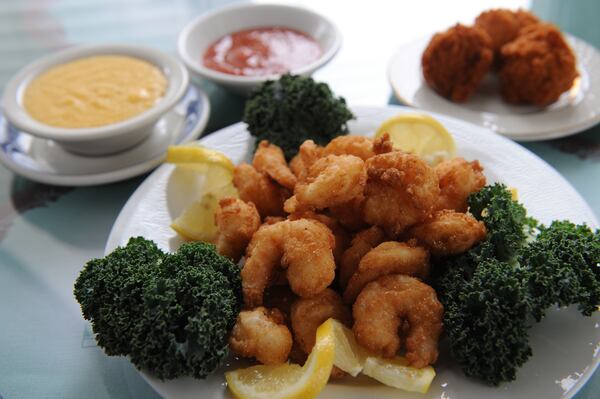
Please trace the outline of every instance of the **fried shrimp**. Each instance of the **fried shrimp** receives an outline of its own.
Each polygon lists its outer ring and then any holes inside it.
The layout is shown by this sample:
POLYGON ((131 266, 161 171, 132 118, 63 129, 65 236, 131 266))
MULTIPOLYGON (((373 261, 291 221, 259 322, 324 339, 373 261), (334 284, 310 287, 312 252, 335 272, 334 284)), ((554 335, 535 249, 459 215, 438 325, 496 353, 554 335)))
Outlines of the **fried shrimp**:
POLYGON ((350 243, 350 235, 341 225, 337 220, 329 216, 311 211, 299 211, 288 216, 288 220, 309 219, 319 221, 328 227, 334 235, 335 243, 335 247, 333 253, 336 264, 338 264, 341 259, 343 253, 350 243))
POLYGON ((411 241, 407 243, 388 241, 380 244, 376 247, 365 254, 360 261, 357 269, 348 282, 344 292, 343 298, 345 303, 353 303, 359 293, 368 283, 377 279, 382 276, 394 274, 402 274, 417 277, 422 279, 428 276, 430 268, 428 251, 411 241))
POLYGON ((343 136, 339 136, 330 141, 325 147, 323 153, 324 156, 329 155, 353 155, 359 157, 364 161, 376 154, 373 151, 373 140, 365 136, 349 135, 345 135, 343 136))
POLYGON ((486 179, 483 173, 483 169, 478 161, 467 162, 464 158, 454 158, 440 163, 435 167, 435 171, 439 179, 440 194, 437 206, 438 209, 448 209, 455 210, 459 212, 466 212, 468 207, 467 203, 467 199, 470 194, 478 191, 486 185, 486 179))
POLYGON ((226 256, 236 262, 242 257, 248 244, 254 233, 260 226, 260 216, 254 204, 245 202, 239 199, 228 197, 224 197, 219 202, 219 206, 215 214, 215 223, 218 229, 218 234, 216 242, 217 251, 222 255, 226 256))
POLYGON ((361 195, 366 182, 366 173, 363 160, 353 155, 330 155, 319 159, 311 166, 305 179, 296 185, 294 191, 294 195, 284 205, 285 212, 292 213, 304 209, 322 209, 347 202, 361 195))
POLYGON ((253 357, 263 364, 277 364, 284 363, 287 359, 293 344, 292 335, 287 327, 284 323, 284 318, 280 311, 276 309, 269 310, 263 307, 258 307, 252 310, 244 310, 239 313, 236 323, 233 328, 229 340, 229 346, 234 353, 243 357, 253 357))
POLYGON ((350 231, 358 231, 365 228, 367 226, 362 216, 363 214, 364 194, 347 202, 337 205, 329 207, 329 212, 342 226, 350 231))
POLYGON ((265 173, 279 184, 291 190, 293 190, 296 183, 296 177, 289 168, 285 159, 283 152, 278 146, 271 144, 266 140, 262 140, 259 144, 255 152, 252 164, 257 171, 265 173))
POLYGON ((387 228, 391 234, 399 234, 406 228, 421 222, 430 216, 438 199, 440 189, 437 175, 433 169, 424 161, 415 155, 397 151, 378 155, 367 160, 366 164, 368 179, 364 190, 365 198, 363 213, 364 220, 368 223, 387 228))
POLYGON ((382 154, 394 151, 393 144, 390 137, 389 133, 385 133, 376 139, 373 144, 373 150, 376 155, 382 154))
POLYGON ((290 161, 290 168, 299 181, 304 180, 308 174, 309 169, 323 154, 323 148, 315 144, 313 140, 305 140, 299 148, 298 154, 290 161))
POLYGON ((380 244, 384 241, 385 237, 383 230, 376 226, 373 226, 356 234, 352 240, 349 248, 345 250, 340 261, 339 274, 338 273, 340 287, 345 288, 348 282, 357 269, 360 261, 363 257, 367 253, 376 246, 380 244))
POLYGON ((335 243, 334 237, 330 230, 323 224, 314 220, 304 219, 291 221, 287 220, 270 225, 262 225, 253 236, 246 251, 246 262, 241 271, 243 296, 246 307, 252 308, 263 304, 263 294, 270 281, 274 277, 276 269, 280 266, 286 269, 286 277, 293 292, 300 297, 310 297, 318 294, 330 285, 335 276, 335 264, 333 254, 333 250, 335 243))
POLYGON ((405 356, 411 366, 419 368, 435 363, 438 356, 438 341, 442 332, 443 306, 438 300, 434 289, 417 279, 402 275, 388 275, 368 284, 361 292, 353 306, 353 312, 354 322, 353 329, 357 342, 372 351, 382 356, 390 358, 395 356, 400 349, 404 338, 405 356), (405 337, 400 337, 399 330, 405 321, 408 325, 405 337))
POLYGON ((311 298, 300 298, 293 303, 291 310, 291 325, 295 340, 306 354, 310 353, 315 345, 317 328, 329 318, 333 318, 348 326, 352 325, 352 321, 350 309, 343 303, 341 297, 333 289, 326 289, 316 296, 311 298))
POLYGON ((286 191, 270 180, 268 176, 258 171, 252 166, 248 164, 240 164, 234 169, 233 182, 239 193, 240 199, 246 202, 252 202, 256 207, 261 217, 284 215, 283 204, 286 199, 289 195, 286 195, 286 191))
POLYGON ((441 256, 457 255, 465 252, 481 241, 486 238, 486 229, 483 222, 478 221, 471 215, 450 210, 443 210, 438 212, 429 220, 424 223, 414 227, 407 233, 412 237, 416 238, 418 242, 429 250, 432 255, 441 256))

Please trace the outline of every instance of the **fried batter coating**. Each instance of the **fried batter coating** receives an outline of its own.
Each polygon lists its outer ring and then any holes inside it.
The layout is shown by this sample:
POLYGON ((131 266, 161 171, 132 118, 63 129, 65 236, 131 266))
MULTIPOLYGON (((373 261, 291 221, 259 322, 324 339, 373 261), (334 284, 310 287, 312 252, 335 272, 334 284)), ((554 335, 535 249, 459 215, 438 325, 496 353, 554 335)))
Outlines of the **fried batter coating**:
POLYGON ((243 298, 247 308, 263 305, 263 296, 265 289, 274 276, 279 266, 286 268, 286 277, 293 292, 300 297, 310 297, 316 295, 329 286, 335 277, 335 264, 333 256, 333 249, 335 244, 334 237, 330 230, 323 224, 314 220, 302 219, 291 221, 287 220, 269 225, 262 225, 254 234, 247 248, 246 255, 246 261, 241 271, 243 298))
POLYGON ((296 177, 288 167, 283 152, 278 146, 271 144, 266 140, 262 140, 259 144, 255 152, 252 164, 257 171, 265 173, 279 184, 291 190, 293 190, 296 183, 296 177))
POLYGON ((341 259, 343 253, 350 243, 350 235, 341 225, 337 220, 329 216, 311 211, 299 211, 288 216, 288 220, 309 219, 321 222, 329 228, 333 234, 335 239, 335 247, 333 253, 336 264, 338 264, 341 259))
POLYGON ((353 329, 357 342, 372 351, 382 356, 390 358, 397 354, 402 344, 401 340, 405 339, 404 345, 406 352, 405 356, 412 367, 421 368, 436 362, 438 355, 437 345, 443 328, 443 306, 438 300, 433 288, 412 277, 401 275, 388 275, 368 284, 361 292, 353 306, 354 325, 353 329), (409 323, 405 337, 400 337, 399 332, 404 322, 409 323))
POLYGON ((364 194, 347 202, 337 205, 329 207, 329 212, 342 226, 350 231, 358 231, 365 228, 367 226, 363 218, 363 214, 364 194))
POLYGON ((365 136, 349 135, 343 135, 335 138, 328 143, 324 149, 323 154, 324 156, 329 155, 353 155, 359 157, 364 161, 375 155, 373 148, 373 140, 365 136))
POLYGON ((366 172, 363 160, 353 155, 329 155, 317 160, 309 169, 307 177, 295 186, 294 194, 284 205, 285 212, 291 213, 305 209, 322 209, 344 203, 362 195, 366 180, 366 172))
POLYGON ((381 154, 368 159, 366 163, 368 179, 364 190, 365 198, 363 213, 364 220, 369 224, 383 227, 389 230, 393 234, 399 234, 406 228, 423 221, 430 216, 437 202, 440 190, 436 173, 426 162, 415 155, 397 151, 381 154))
POLYGON ((384 133, 383 135, 376 139, 373 144, 373 150, 376 155, 382 154, 394 151, 393 143, 390 137, 389 133, 384 133))
POLYGON ((368 283, 377 279, 382 276, 397 274, 407 275, 417 277, 422 279, 428 277, 430 268, 428 251, 412 242, 404 243, 390 241, 382 243, 364 255, 360 261, 357 269, 348 282, 343 295, 344 302, 349 304, 354 302, 359 293, 368 283))
POLYGON ((291 310, 291 323, 294 339, 299 345, 302 350, 307 354, 311 353, 316 341, 316 332, 318 327, 329 318, 333 318, 348 326, 352 325, 352 321, 350 309, 343 303, 341 297, 333 289, 326 289, 316 296, 311 298, 300 298, 293 303, 291 310))
POLYGON ((435 171, 439 179, 440 194, 437 205, 437 209, 451 209, 460 212, 466 212, 468 207, 467 200, 470 194, 478 191, 485 186, 486 182, 482 167, 478 161, 467 162, 464 158, 459 158, 461 157, 443 161, 435 166, 435 171))
POLYGON ((539 23, 539 19, 534 15, 528 11, 522 10, 513 11, 508 9, 491 9, 481 13, 475 20, 475 26, 485 31, 491 39, 493 51, 498 55, 501 47, 505 44, 517 38, 521 29, 529 25, 539 23))
POLYGON ((215 214, 215 223, 218 229, 218 234, 216 242, 217 251, 222 255, 231 258, 234 262, 238 262, 244 253, 247 246, 253 234, 260 227, 260 216, 254 204, 245 202, 239 199, 228 197, 224 197, 219 202, 219 206, 215 214))
POLYGON ((491 66, 493 59, 492 43, 488 34, 480 28, 458 24, 443 33, 439 33, 433 36, 422 56, 422 68, 425 81, 439 94, 456 102, 464 102, 471 96, 491 66))
POLYGON ((234 168, 233 183, 237 189, 240 197, 243 201, 254 203, 261 217, 274 216, 281 216, 285 214, 283 210, 283 204, 289 195, 285 190, 269 179, 269 177, 258 171, 251 165, 243 163, 234 168))
POLYGON ((481 241, 485 239, 487 233, 484 223, 477 220, 471 215, 450 210, 443 210, 438 212, 429 220, 424 223, 414 227, 407 233, 412 237, 416 238, 418 242, 429 250, 433 256, 447 256, 460 254, 465 252, 481 241))
POLYGON ((383 230, 376 226, 373 226, 356 234, 352 240, 349 248, 345 250, 341 258, 338 277, 340 286, 342 289, 346 288, 348 282, 357 269, 360 261, 369 251, 384 241, 385 235, 383 230))
POLYGON ((239 313, 236 323, 233 328, 229 340, 229 346, 234 353, 243 357, 253 357, 263 364, 280 364, 286 362, 292 346, 292 336, 288 328, 284 323, 283 315, 276 309, 269 310, 263 307, 258 307, 252 310, 244 310, 239 313))
POLYGON ((559 29, 550 24, 536 24, 525 27, 517 39, 501 47, 502 64, 499 72, 501 83, 502 96, 506 102, 518 104, 531 104, 542 107, 555 102, 561 94, 571 88, 578 75, 576 67, 576 58, 559 29))
POLYGON ((308 174, 309 168, 322 156, 324 148, 315 144, 313 140, 306 140, 299 148, 299 152, 290 162, 290 168, 299 181, 303 181, 308 174))

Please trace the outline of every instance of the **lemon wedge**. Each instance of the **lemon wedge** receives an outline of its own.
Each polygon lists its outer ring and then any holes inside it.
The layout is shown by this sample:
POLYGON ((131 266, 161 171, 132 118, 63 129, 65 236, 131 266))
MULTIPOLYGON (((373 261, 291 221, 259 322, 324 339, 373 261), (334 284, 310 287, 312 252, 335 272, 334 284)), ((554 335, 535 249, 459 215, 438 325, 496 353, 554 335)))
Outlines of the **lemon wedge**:
POLYGON ((364 374, 386 385, 403 390, 407 391, 423 393, 427 392, 435 375, 434 369, 430 366, 419 369, 407 366, 407 360, 401 357, 397 357, 393 359, 384 359, 377 357, 367 357, 364 364, 363 373, 364 374))
POLYGON ((317 329, 316 343, 303 366, 288 363, 279 365, 260 365, 225 373, 225 378, 230 389, 237 398, 250 399, 272 399, 315 398, 327 383, 334 362, 335 350, 333 324, 328 320, 317 329))
POLYGON ((432 117, 424 114, 401 114, 388 119, 382 123, 376 132, 374 137, 376 139, 388 132, 395 148, 412 153, 424 159, 430 164, 435 165, 443 160, 455 157, 456 151, 456 146, 454 140, 450 134, 441 123, 432 117))
POLYGON ((227 196, 238 197, 237 192, 232 182, 234 166, 227 156, 217 151, 193 143, 189 144, 169 147, 167 153, 166 162, 175 164, 178 170, 176 176, 181 180, 180 185, 182 189, 179 195, 193 197, 183 211, 171 224, 171 228, 187 240, 206 241, 212 241, 215 237, 218 230, 213 219, 220 199, 227 196))
POLYGON ((330 319, 326 322, 332 323, 333 329, 332 328, 334 343, 335 341, 335 354, 334 365, 354 377, 360 373, 363 369, 367 354, 367 353, 356 341, 353 332, 348 328, 338 321, 334 319, 330 319))

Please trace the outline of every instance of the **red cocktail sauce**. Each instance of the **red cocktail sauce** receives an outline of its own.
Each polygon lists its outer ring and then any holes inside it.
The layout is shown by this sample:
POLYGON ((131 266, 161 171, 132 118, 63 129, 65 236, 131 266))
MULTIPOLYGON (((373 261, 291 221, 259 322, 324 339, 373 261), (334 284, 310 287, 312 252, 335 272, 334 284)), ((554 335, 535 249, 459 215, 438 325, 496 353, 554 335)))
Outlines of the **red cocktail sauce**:
POLYGON ((221 72, 234 75, 253 76, 261 76, 273 74, 281 74, 310 63, 318 59, 321 54, 321 49, 316 40, 304 33, 293 29, 281 27, 262 27, 231 33, 218 40, 210 46, 203 56, 203 62, 206 67, 221 72))

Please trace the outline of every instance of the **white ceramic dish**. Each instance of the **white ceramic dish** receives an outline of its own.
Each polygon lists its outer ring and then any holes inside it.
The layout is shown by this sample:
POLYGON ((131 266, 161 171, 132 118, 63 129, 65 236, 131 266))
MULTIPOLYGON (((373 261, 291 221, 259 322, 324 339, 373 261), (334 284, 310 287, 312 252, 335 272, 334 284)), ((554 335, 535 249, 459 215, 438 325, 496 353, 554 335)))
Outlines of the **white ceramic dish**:
POLYGON ((178 40, 178 53, 191 73, 199 77, 213 81, 237 93, 246 95, 261 83, 268 79, 276 79, 279 75, 253 77, 249 76, 237 76, 219 72, 204 66, 202 61, 204 53, 209 46, 224 35, 245 29, 269 26, 279 26, 291 28, 304 32, 314 38, 321 46, 322 54, 319 59, 311 63, 291 71, 292 74, 309 75, 332 59, 341 45, 341 34, 331 21, 320 15, 307 9, 288 5, 243 3, 226 6, 203 14, 192 21, 180 32, 178 40))
POLYGON ((432 36, 428 36, 401 46, 389 61, 388 68, 388 77, 396 97, 404 104, 431 111, 450 115, 486 127, 509 138, 521 141, 543 140, 568 136, 587 129, 600 122, 600 54, 594 47, 580 39, 567 35, 568 40, 576 55, 580 77, 578 83, 569 91, 563 94, 559 100, 550 106, 543 108, 510 105, 502 101, 496 77, 489 75, 471 98, 465 103, 455 103, 442 97, 427 85, 422 76, 421 63, 422 54, 432 36))
POLYGON ((117 44, 111 45, 104 44, 71 47, 49 55, 28 65, 19 71, 7 84, 2 99, 2 112, 11 124, 24 131, 41 138, 54 140, 57 144, 72 152, 88 155, 103 155, 125 150, 139 143, 150 134, 152 128, 163 115, 179 102, 186 92, 189 82, 189 75, 185 67, 175 58, 156 50, 132 45, 117 44), (35 77, 52 67, 78 59, 96 55, 125 55, 145 60, 159 68, 168 80, 168 84, 165 95, 151 108, 140 114, 123 121, 99 127, 71 129, 50 126, 33 119, 22 106, 22 98, 26 87, 35 77))
MULTIPOLYGON (((427 395, 411 394, 386 387, 365 377, 330 382, 319 397, 338 399, 363 398, 438 398, 442 399, 571 398, 593 373, 600 360, 600 314, 586 319, 573 308, 551 310, 546 319, 533 328, 530 339, 534 355, 518 372, 516 381, 493 388, 466 377, 452 360, 444 347, 436 368, 437 375, 427 395)), ((431 114, 441 121, 454 136, 457 144, 458 154, 469 159, 480 159, 489 181, 502 181, 518 188, 520 199, 534 216, 546 223, 554 219, 569 219, 575 222, 586 222, 592 226, 599 226, 596 218, 586 203, 569 184, 551 167, 529 151, 505 138, 480 127, 438 114, 431 114)), ((173 165, 163 165, 145 180, 128 201, 114 224, 105 249, 105 253, 127 242, 129 237, 141 235, 156 242, 163 249, 173 251, 181 242, 169 226, 170 222, 186 205, 173 173, 173 165)), ((183 378, 163 382, 149 375, 143 375, 163 397, 171 399, 214 398, 232 398, 224 383, 223 367, 205 380, 183 378)), ((251 160, 254 143, 243 124, 238 123, 201 139, 203 145, 223 151, 236 163, 251 160)), ((376 108, 358 107, 353 109, 358 118, 350 124, 350 131, 355 134, 372 135, 382 121, 396 114, 415 111, 406 107, 382 107, 376 108)), ((235 361, 228 368, 237 367, 235 361)))
POLYGON ((10 124, 0 115, 0 162, 9 169, 18 174, 41 183, 66 186, 81 186, 96 185, 114 182, 140 175, 155 167, 162 162, 168 145, 185 143, 198 138, 206 126, 210 112, 210 104, 206 95, 197 88, 190 86, 187 93, 177 105, 162 115, 158 122, 148 128, 150 135, 143 142, 131 149, 117 154, 91 157, 78 155, 67 151, 53 141, 32 136, 22 132, 10 124))

